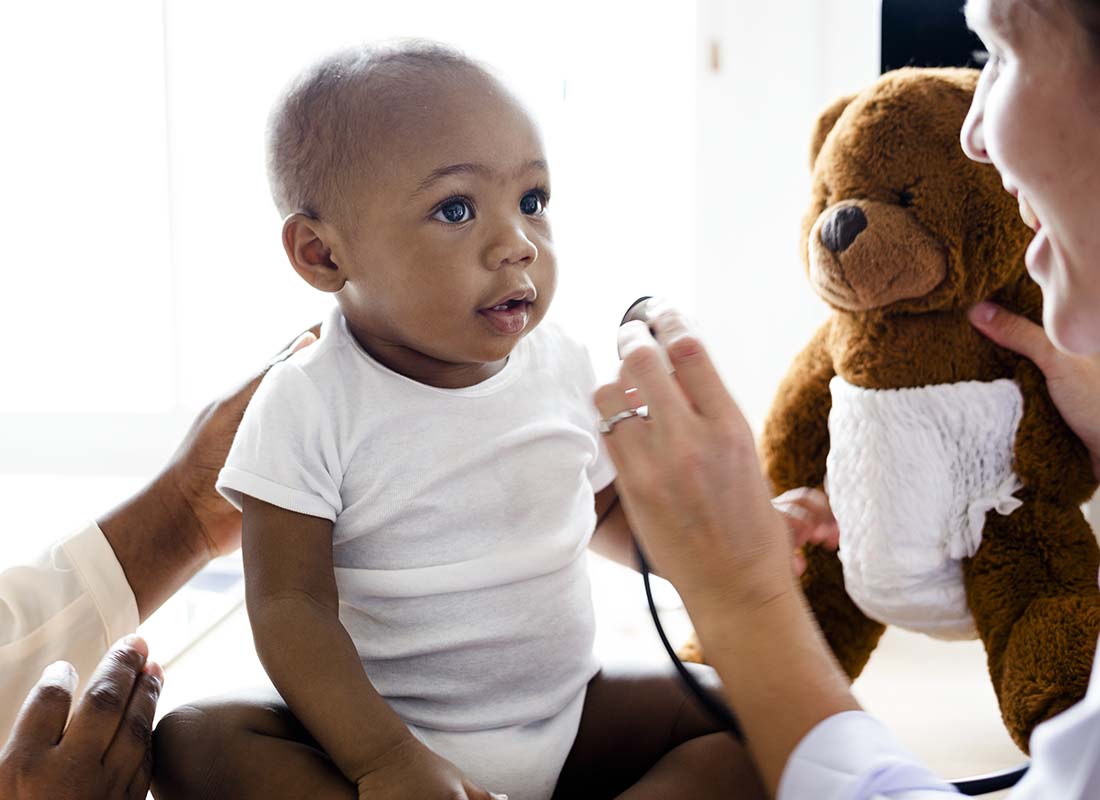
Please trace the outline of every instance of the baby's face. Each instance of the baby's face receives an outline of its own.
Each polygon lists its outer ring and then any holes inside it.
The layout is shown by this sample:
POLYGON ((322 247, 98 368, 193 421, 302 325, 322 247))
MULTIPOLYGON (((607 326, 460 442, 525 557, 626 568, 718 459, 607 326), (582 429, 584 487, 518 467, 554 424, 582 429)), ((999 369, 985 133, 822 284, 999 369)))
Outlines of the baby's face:
POLYGON ((337 297, 351 330, 372 355, 393 370, 438 387, 470 385, 495 374, 516 344, 542 320, 556 287, 556 267, 546 206, 549 195, 549 173, 538 130, 526 113, 496 82, 472 71, 413 97, 407 95, 369 126, 376 136, 360 187, 351 193, 340 264, 347 280, 337 297))

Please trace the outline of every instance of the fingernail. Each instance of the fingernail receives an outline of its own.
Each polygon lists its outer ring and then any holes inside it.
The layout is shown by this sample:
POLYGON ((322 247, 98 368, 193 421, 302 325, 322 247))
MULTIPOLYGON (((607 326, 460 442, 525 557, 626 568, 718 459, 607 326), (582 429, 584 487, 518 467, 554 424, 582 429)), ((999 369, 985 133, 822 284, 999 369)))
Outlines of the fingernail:
POLYGON ((998 310, 996 305, 986 300, 970 309, 969 315, 972 321, 982 324, 987 324, 992 321, 998 310))
POLYGON ((67 662, 63 661, 57 661, 47 666, 43 672, 42 677, 43 682, 49 683, 63 688, 71 694, 75 691, 78 681, 78 676, 73 666, 67 662))
POLYGON ((646 321, 651 322, 662 312, 668 309, 669 305, 666 299, 661 296, 656 296, 650 298, 645 304, 646 321))
POLYGON ((163 669, 159 663, 150 661, 146 663, 144 670, 151 678, 155 680, 159 688, 163 686, 165 678, 165 674, 163 669))
POLYGON ((120 639, 116 644, 116 648, 127 648, 135 650, 143 656, 148 656, 148 645, 142 637, 136 634, 130 634, 120 639))
POLYGON ((692 330, 681 315, 670 314, 670 315, 660 317, 658 321, 658 329, 665 339, 666 343, 670 345, 693 334, 692 330))

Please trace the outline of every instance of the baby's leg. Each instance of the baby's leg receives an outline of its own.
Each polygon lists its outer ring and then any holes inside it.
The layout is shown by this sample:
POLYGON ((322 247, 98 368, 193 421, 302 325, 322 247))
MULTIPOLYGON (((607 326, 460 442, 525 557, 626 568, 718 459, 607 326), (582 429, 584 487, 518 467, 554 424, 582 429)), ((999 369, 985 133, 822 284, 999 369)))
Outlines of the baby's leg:
POLYGON ((330 800, 355 800, 357 793, 353 784, 346 780, 273 690, 251 696, 207 700, 175 709, 163 718, 154 732, 154 774, 152 791, 157 800, 248 800, 252 798, 330 800))
MULTIPOLYGON (((564 800, 638 800, 675 797, 732 800, 767 797, 748 752, 705 713, 687 692, 670 665, 668 669, 642 668, 629 671, 622 668, 606 668, 589 685, 577 738, 561 773, 554 797, 564 800)), ((689 664, 699 681, 717 694, 721 687, 712 668, 689 664)))

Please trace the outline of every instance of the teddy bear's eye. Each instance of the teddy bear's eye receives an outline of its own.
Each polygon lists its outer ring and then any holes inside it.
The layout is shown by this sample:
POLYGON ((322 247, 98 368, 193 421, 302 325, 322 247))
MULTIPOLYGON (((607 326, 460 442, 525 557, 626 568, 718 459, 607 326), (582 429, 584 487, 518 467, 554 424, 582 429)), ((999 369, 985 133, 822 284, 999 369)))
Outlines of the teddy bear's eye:
POLYGON ((912 206, 914 202, 914 195, 908 190, 902 190, 898 195, 898 202, 901 207, 908 208, 912 206))

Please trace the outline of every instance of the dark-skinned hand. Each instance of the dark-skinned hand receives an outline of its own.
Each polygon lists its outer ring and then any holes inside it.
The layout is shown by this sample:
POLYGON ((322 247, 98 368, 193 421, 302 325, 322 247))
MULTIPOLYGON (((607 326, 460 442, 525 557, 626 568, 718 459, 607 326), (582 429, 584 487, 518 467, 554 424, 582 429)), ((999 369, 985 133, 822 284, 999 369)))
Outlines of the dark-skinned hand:
POLYGON ((147 660, 148 647, 140 637, 130 635, 116 644, 101 661, 70 721, 66 726, 77 680, 75 669, 65 661, 51 664, 27 697, 9 739, 0 754, 0 796, 7 800, 145 800, 151 777, 151 730, 164 676, 160 666, 147 660))

